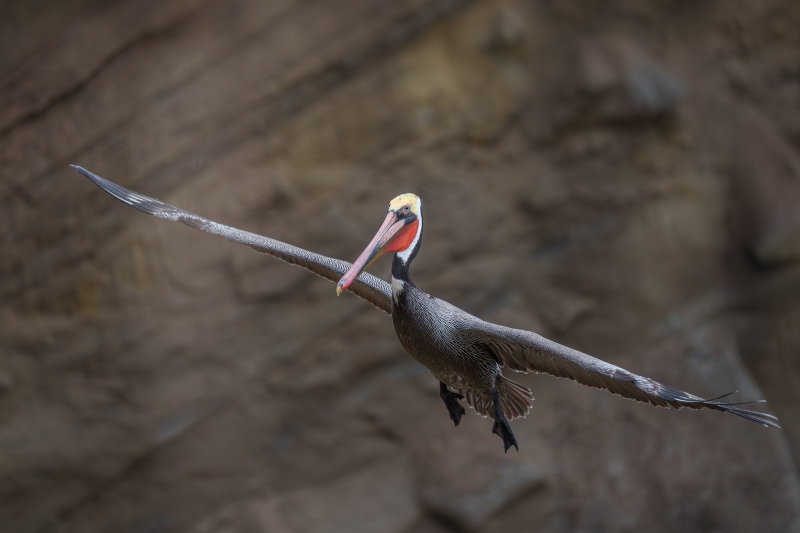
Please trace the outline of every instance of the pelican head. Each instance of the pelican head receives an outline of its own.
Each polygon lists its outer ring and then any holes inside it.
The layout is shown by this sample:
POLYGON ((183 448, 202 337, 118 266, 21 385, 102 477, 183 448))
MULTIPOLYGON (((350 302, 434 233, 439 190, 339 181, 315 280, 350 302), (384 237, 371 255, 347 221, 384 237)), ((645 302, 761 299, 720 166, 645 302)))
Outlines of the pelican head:
POLYGON ((357 277, 364 270, 382 255, 392 252, 396 253, 407 266, 417 252, 422 231, 422 205, 421 200, 417 195, 410 193, 405 193, 394 198, 389 204, 388 213, 382 225, 368 246, 339 281, 336 289, 337 295, 348 288, 357 277))

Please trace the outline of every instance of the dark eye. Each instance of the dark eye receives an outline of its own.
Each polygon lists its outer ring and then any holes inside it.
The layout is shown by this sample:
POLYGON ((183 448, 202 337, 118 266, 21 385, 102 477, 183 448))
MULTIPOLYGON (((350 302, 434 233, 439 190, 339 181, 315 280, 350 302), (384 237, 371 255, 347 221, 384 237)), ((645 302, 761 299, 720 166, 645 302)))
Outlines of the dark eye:
POLYGON ((404 213, 408 213, 410 210, 410 206, 406 205, 403 209, 404 213))

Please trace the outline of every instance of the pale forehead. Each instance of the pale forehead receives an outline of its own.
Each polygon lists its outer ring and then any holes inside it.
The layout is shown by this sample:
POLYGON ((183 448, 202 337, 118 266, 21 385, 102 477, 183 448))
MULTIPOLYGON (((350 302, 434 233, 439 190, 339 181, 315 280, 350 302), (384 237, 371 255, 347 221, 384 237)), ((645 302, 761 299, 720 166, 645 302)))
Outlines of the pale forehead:
POLYGON ((396 197, 390 202, 389 207, 390 210, 396 210, 401 208, 406 205, 410 205, 412 208, 416 208, 419 197, 412 193, 406 193, 400 195, 396 197))

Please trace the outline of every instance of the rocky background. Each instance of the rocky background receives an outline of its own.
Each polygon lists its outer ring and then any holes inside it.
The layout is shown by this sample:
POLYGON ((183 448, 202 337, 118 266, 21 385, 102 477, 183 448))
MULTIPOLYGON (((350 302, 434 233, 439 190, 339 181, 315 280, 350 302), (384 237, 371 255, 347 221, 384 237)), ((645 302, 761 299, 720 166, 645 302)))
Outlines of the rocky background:
MULTIPOLYGON (((800 530, 800 6, 795 0, 538 0, 303 0, 117 0, 4 0, 0 10, 0 531, 12 533, 491 532, 787 532, 800 530), (386 202, 400 192, 418 192, 426 204, 426 237, 412 273, 420 287, 488 320, 530 329, 636 372, 710 398, 738 389, 737 400, 766 398, 785 429, 769 430, 721 413, 658 410, 548 376, 518 376, 537 396, 532 416, 513 424, 521 449, 504 454, 490 422, 470 412, 455 430, 438 396, 438 383, 402 350, 388 317, 350 294, 336 298, 333 284, 263 255, 195 230, 143 215, 114 200, 66 166, 77 163, 127 187, 230 224, 352 262, 384 218, 386 202)), ((390 261, 384 258, 370 270, 388 279, 390 261)))

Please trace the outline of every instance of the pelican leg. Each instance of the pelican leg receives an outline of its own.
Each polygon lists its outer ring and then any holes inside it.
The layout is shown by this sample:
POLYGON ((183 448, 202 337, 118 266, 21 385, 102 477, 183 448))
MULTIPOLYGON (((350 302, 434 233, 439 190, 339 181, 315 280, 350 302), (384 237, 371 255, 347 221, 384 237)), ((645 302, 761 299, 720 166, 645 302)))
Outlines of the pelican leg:
POLYGON ((461 418, 465 413, 465 409, 460 404, 458 400, 464 399, 463 395, 451 392, 444 383, 440 381, 440 396, 447 408, 451 419, 457 427, 459 425, 461 418))
POLYGON ((493 433, 498 435, 503 439, 504 445, 504 450, 507 454, 508 449, 513 445, 518 452, 519 450, 518 444, 508 421, 501 411, 497 388, 495 386, 491 391, 491 395, 495 410, 495 421, 492 430, 493 433))

